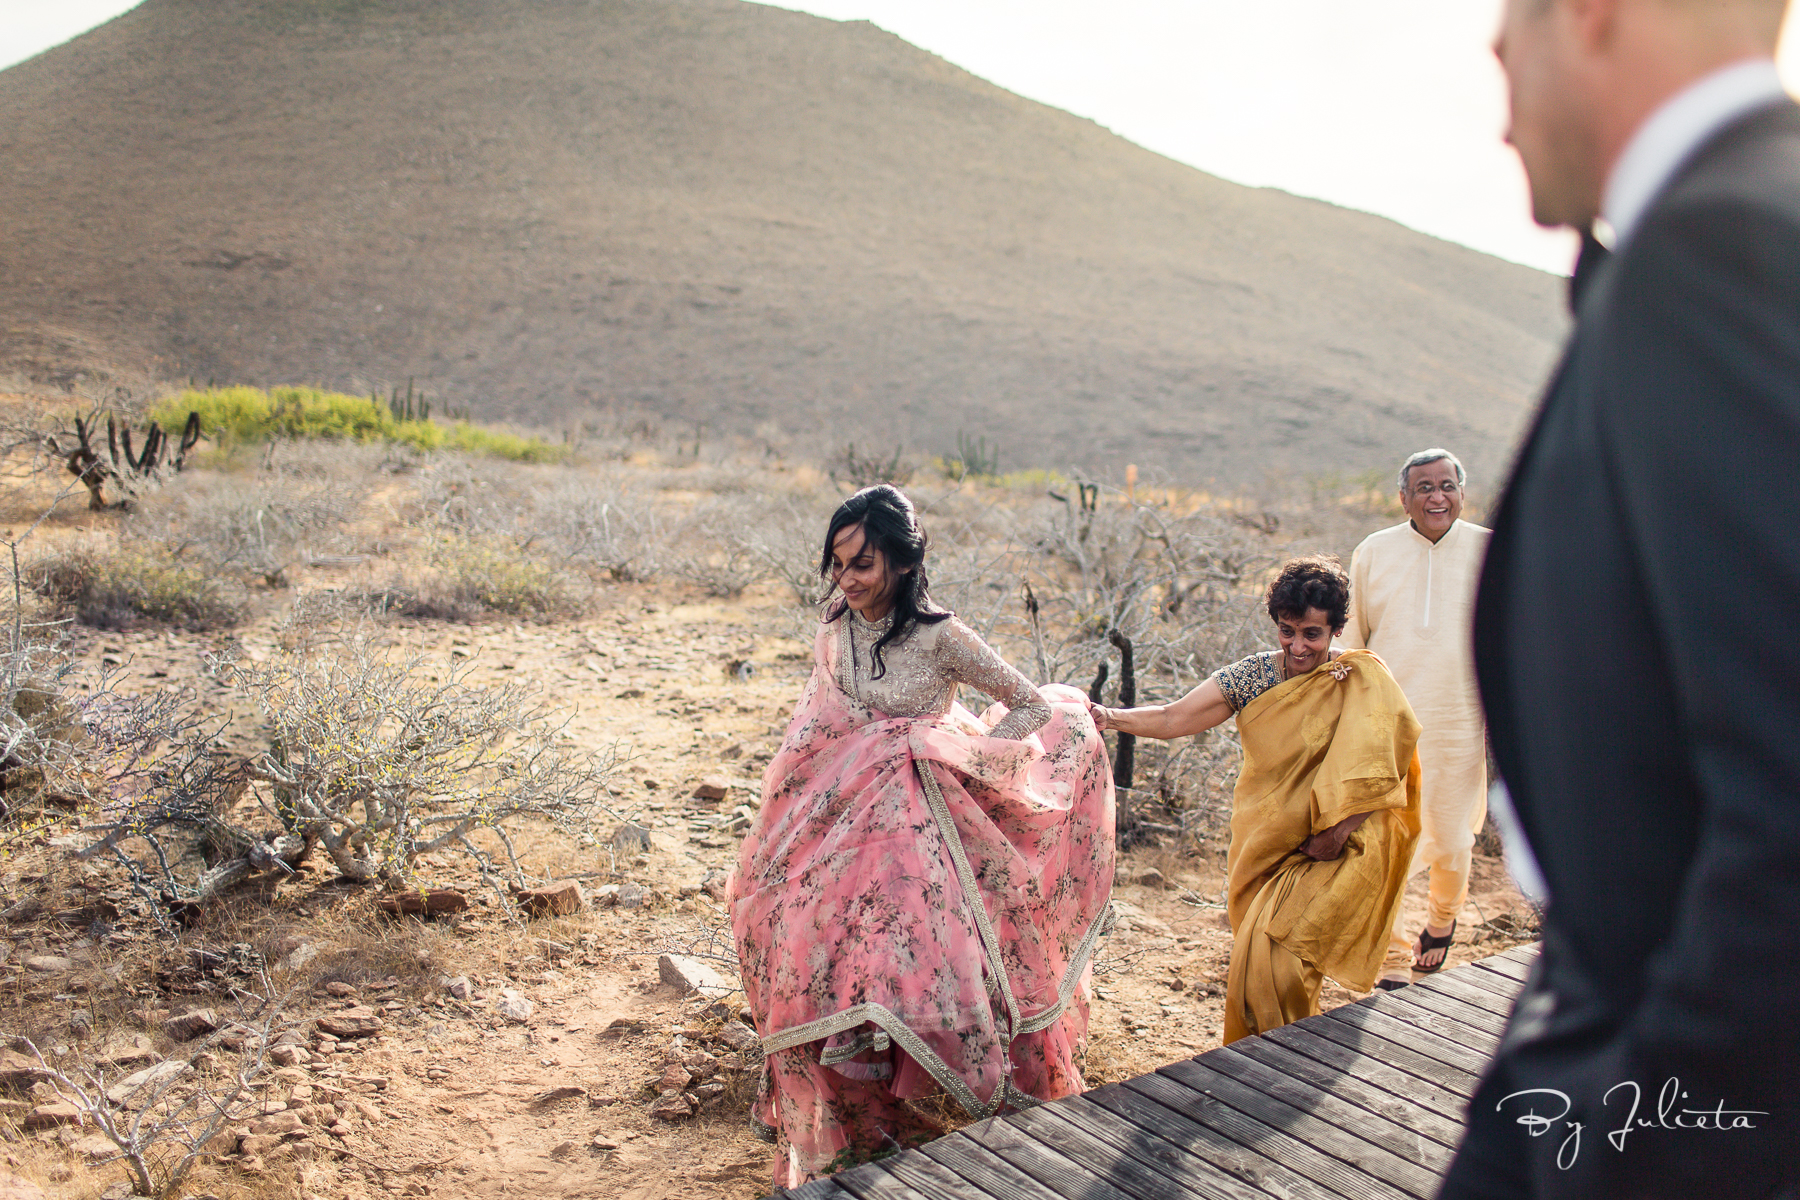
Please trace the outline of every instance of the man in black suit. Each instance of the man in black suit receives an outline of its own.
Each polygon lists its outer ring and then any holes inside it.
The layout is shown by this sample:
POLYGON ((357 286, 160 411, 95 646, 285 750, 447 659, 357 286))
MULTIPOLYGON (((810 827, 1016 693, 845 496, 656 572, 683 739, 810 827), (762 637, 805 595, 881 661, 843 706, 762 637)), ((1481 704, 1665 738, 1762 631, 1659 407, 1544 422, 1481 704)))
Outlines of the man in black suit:
POLYGON ((1499 511, 1477 601, 1476 663, 1496 759, 1536 867, 1549 895, 1540 960, 1471 1107, 1470 1130, 1443 1187, 1442 1197, 1759 1197, 1800 1195, 1800 477, 1800 109, 1783 94, 1771 59, 1786 0, 1508 0, 1497 51, 1512 88, 1511 140, 1527 166, 1536 220, 1585 233, 1571 291, 1576 327, 1499 511))

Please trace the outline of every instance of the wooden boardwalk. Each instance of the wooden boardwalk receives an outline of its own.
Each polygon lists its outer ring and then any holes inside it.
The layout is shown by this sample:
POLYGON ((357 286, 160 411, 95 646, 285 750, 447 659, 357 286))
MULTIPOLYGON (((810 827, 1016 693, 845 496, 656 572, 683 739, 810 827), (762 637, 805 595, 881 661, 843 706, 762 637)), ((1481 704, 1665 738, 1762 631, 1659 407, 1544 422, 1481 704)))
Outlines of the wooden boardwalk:
POLYGON ((795 1200, 1265 1200, 1430 1200, 1461 1136, 1466 1106, 1537 951, 1521 947, 1230 1046, 1065 1100, 980 1122, 926 1145, 783 1193, 795 1200))

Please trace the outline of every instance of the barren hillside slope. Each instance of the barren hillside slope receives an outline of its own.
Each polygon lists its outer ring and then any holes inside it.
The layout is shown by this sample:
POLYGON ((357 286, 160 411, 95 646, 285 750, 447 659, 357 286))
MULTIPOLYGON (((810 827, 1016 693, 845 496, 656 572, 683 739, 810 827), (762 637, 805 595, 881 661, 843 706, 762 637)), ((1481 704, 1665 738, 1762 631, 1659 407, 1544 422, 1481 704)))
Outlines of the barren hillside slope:
POLYGON ((725 0, 150 0, 118 20, 0 76, 0 364, 46 379, 116 363, 174 378, 376 386, 407 380, 483 416, 547 420, 586 407, 642 407, 721 430, 783 429, 843 441, 894 438, 937 452, 963 431, 999 442, 1004 466, 1144 464, 1236 484, 1276 471, 1363 471, 1425 442, 1462 447, 1478 470, 1498 470, 1561 330, 1558 280, 1360 214, 1222 181, 1140 149, 1094 124, 1014 96, 864 23, 846 24, 725 0))

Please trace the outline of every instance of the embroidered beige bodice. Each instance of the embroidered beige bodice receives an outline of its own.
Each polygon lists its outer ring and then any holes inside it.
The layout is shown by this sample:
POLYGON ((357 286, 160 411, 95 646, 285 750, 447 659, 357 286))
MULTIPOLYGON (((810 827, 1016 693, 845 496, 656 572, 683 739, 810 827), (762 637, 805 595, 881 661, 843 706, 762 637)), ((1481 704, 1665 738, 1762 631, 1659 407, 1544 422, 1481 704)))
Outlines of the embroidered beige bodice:
POLYGON ((840 682, 853 697, 890 717, 940 717, 954 704, 958 684, 967 684, 1005 705, 1010 711, 994 727, 990 736, 1017 740, 1029 735, 1047 723, 1052 711, 1031 681, 1004 660, 971 629, 954 616, 933 624, 918 623, 900 638, 882 647, 883 675, 875 679, 871 650, 890 624, 891 615, 871 624, 850 610, 837 619, 846 623, 850 645, 849 668, 840 682))

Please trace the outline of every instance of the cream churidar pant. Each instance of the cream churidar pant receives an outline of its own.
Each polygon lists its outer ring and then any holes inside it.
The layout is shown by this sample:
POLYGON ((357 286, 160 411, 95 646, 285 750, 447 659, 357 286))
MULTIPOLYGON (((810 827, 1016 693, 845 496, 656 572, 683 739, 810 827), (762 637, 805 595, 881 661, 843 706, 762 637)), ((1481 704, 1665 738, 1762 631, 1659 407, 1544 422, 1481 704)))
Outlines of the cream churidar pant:
POLYGON ((1228 913, 1235 937, 1226 988, 1225 1043, 1315 1014, 1323 976, 1360 991, 1372 988, 1402 896, 1418 833, 1419 773, 1415 748, 1420 728, 1401 691, 1378 657, 1368 652, 1352 652, 1261 694, 1236 714, 1244 756, 1233 804, 1228 872, 1228 913), (1360 813, 1372 814, 1350 837, 1340 857, 1319 863, 1296 851, 1304 840, 1360 813))
MULTIPOLYGON (((1467 898, 1474 840, 1485 819, 1487 786, 1485 729, 1475 681, 1471 642, 1471 621, 1475 592, 1490 530, 1458 519, 1435 545, 1415 530, 1410 522, 1373 533, 1358 546, 1351 561, 1351 611, 1339 644, 1345 648, 1367 648, 1380 656, 1404 691, 1423 728, 1418 750, 1422 769, 1421 835, 1409 875, 1429 868, 1427 923, 1443 927, 1456 918, 1467 898)), ((1412 963, 1412 940, 1397 913, 1382 973, 1403 976, 1412 963)))

